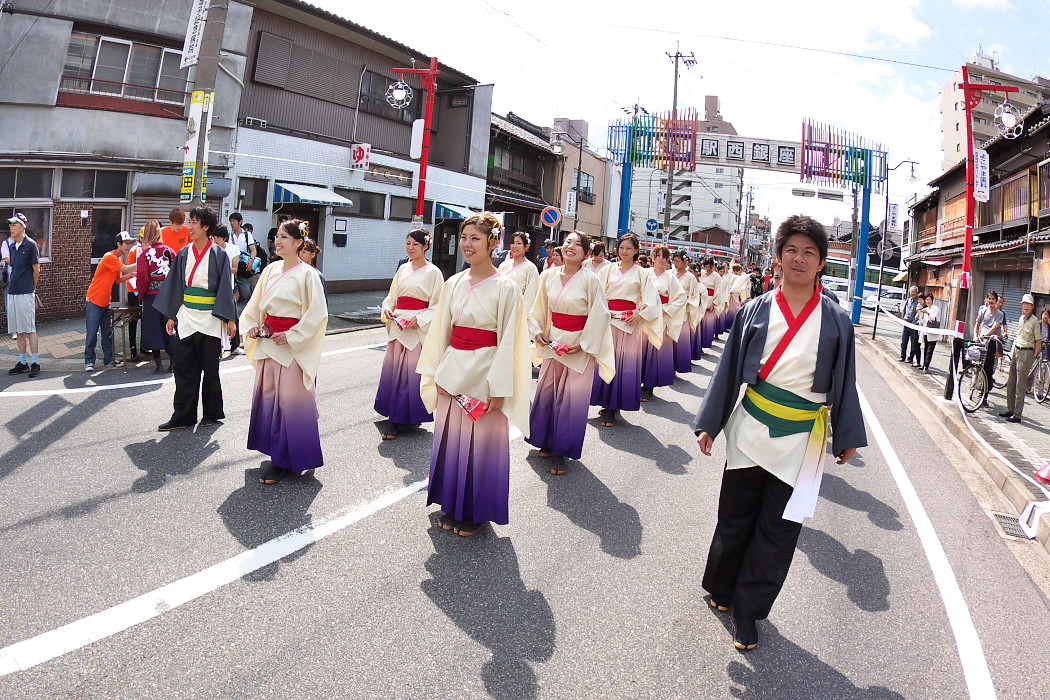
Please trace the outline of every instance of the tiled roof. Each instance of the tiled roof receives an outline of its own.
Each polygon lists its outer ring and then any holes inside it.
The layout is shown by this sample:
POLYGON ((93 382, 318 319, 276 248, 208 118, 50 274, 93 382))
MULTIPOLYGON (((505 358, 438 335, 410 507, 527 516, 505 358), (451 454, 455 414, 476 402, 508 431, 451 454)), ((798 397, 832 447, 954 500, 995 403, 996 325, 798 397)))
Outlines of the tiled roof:
POLYGON ((513 189, 490 184, 486 186, 486 193, 489 198, 509 204, 529 208, 542 209, 548 205, 540 198, 533 194, 523 192, 513 189))
POLYGON ((539 137, 527 130, 509 121, 503 117, 496 114, 491 114, 491 124, 495 127, 516 138, 549 153, 555 153, 549 141, 539 137))

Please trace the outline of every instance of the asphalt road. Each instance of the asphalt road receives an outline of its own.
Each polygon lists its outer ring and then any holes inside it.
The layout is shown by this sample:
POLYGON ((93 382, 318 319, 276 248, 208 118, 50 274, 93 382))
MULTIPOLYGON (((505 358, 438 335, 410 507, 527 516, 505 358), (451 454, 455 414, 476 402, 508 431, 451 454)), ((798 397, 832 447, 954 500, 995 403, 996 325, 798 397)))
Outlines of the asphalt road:
POLYGON ((906 389, 859 355, 859 382, 945 552, 948 571, 928 558, 913 515, 869 426, 869 445, 849 466, 828 465, 817 515, 805 526, 787 584, 769 620, 759 623, 760 647, 745 655, 733 649, 727 619, 709 610, 699 580, 713 529, 724 442, 709 459, 699 455, 687 423, 700 403, 716 354, 613 430, 591 419, 583 459, 557 478, 519 437, 512 444, 511 522, 466 539, 438 529, 418 485, 427 475, 432 436, 425 428, 384 444, 372 406, 383 350, 378 330, 329 337, 317 387, 327 465, 312 478, 286 480, 273 488, 257 484, 263 457, 245 450, 252 372, 242 357, 222 363, 227 422, 217 428, 161 434, 154 429, 169 417, 173 385, 136 372, 45 376, 33 382, 0 378, 0 400, 6 429, 0 438, 0 610, 0 698, 964 698, 978 685, 984 663, 1001 698, 1050 697, 1041 636, 1050 626, 1048 601, 1033 580, 1050 571, 1046 555, 1037 543, 1006 539, 988 513, 1007 508, 988 481, 944 431, 910 410, 906 389), (958 625, 969 613, 977 639, 961 650, 948 613, 958 625), (956 580, 963 599, 945 603, 939 581, 956 580), (121 388, 75 391, 86 386, 128 384, 121 388))

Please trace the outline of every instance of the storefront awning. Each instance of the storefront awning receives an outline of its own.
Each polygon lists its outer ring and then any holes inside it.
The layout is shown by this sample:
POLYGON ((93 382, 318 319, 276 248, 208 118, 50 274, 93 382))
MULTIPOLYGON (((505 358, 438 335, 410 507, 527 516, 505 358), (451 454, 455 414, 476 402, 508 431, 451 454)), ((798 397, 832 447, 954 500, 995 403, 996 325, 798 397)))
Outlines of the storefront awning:
POLYGON ((928 265, 932 267, 939 267, 948 263, 951 262, 951 258, 930 258, 922 261, 923 264, 928 265))
POLYGON ((909 272, 906 270, 901 272, 893 278, 893 282, 901 282, 907 279, 909 272))
POLYGON ((435 219, 468 219, 476 213, 464 206, 446 204, 438 202, 436 205, 435 219))
POLYGON ((324 206, 333 206, 348 207, 353 206, 352 201, 326 188, 297 184, 281 183, 275 183, 274 198, 274 203, 300 203, 324 206))

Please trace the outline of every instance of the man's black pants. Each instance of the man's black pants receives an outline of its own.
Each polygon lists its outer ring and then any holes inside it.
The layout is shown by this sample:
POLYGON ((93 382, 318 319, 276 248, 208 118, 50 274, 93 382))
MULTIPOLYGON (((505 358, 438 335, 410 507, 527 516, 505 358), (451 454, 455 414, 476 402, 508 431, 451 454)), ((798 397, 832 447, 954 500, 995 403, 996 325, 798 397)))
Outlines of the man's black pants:
POLYGON ((172 423, 189 426, 196 423, 198 399, 202 397, 202 418, 220 420, 224 418, 222 391, 219 376, 219 361, 221 353, 221 343, 220 338, 199 333, 194 333, 186 338, 179 338, 174 364, 175 391, 172 423))
POLYGON ((802 525, 782 518, 783 511, 794 489, 759 466, 749 468, 724 470, 719 500, 717 524, 710 549, 702 585, 719 604, 734 604, 734 616, 740 619, 766 619, 787 577, 802 525))
POLYGON ((921 355, 918 330, 909 328, 904 328, 902 333, 901 350, 901 360, 915 363, 921 362, 921 355), (908 348, 910 342, 910 350, 908 348))

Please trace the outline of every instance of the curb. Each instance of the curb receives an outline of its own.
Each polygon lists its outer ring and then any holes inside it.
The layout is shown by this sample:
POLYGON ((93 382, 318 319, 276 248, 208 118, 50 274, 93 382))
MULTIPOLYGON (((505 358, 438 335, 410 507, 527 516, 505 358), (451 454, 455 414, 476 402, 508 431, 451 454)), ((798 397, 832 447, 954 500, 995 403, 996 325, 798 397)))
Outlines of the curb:
MULTIPOLYGON (((857 334, 856 338, 874 353, 906 383, 913 389, 921 402, 931 409, 953 436, 982 467, 998 488, 1016 509, 1021 514, 1028 504, 1034 500, 1026 482, 975 438, 966 424, 958 414, 958 408, 955 403, 945 404, 929 393, 928 387, 921 385, 914 374, 904 371, 907 367, 894 360, 887 351, 865 335, 857 334)), ((1036 540, 1050 554, 1050 513, 1040 516, 1036 540)))

